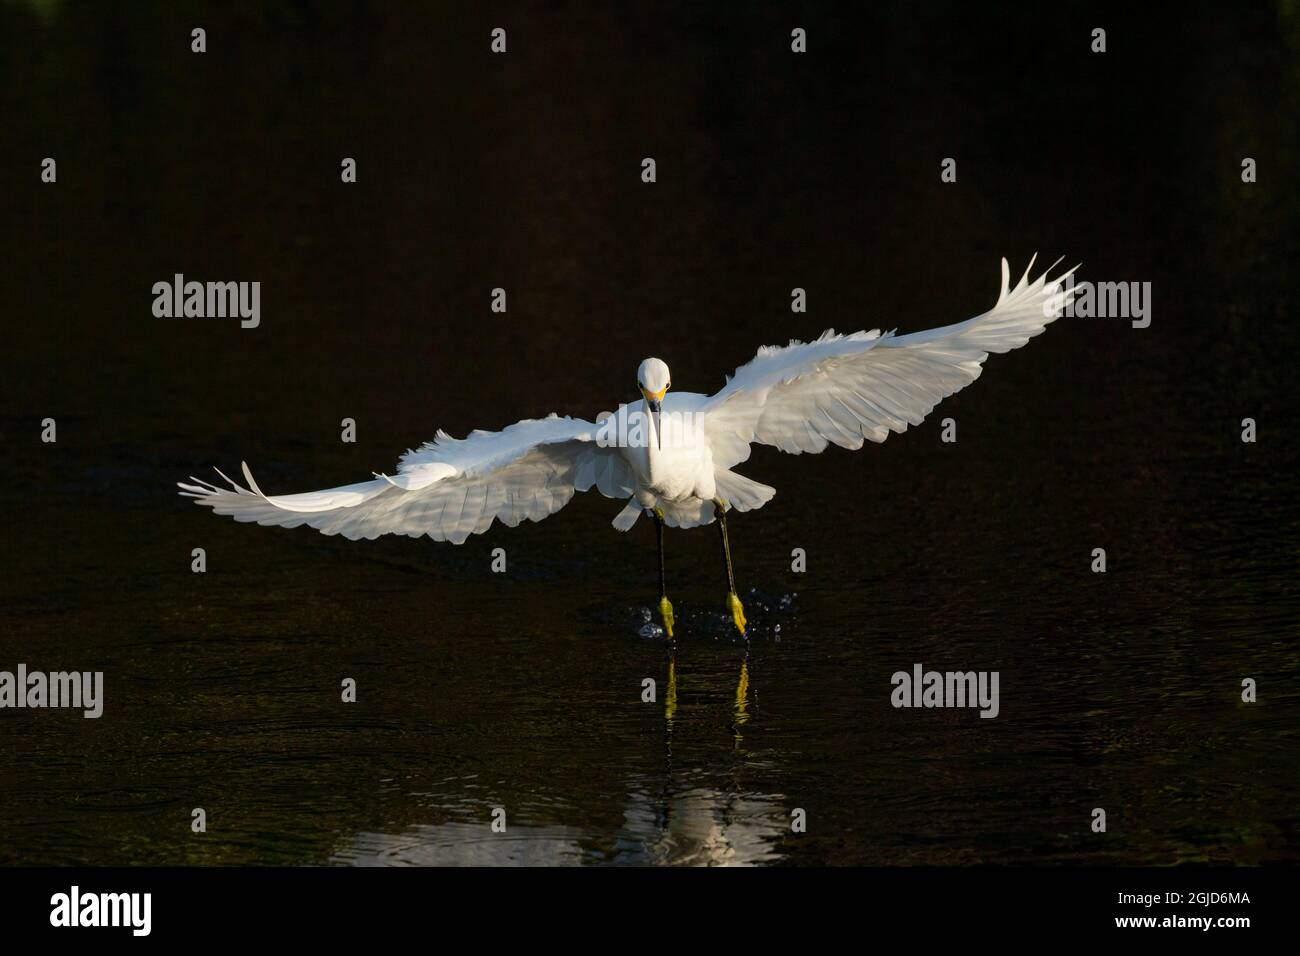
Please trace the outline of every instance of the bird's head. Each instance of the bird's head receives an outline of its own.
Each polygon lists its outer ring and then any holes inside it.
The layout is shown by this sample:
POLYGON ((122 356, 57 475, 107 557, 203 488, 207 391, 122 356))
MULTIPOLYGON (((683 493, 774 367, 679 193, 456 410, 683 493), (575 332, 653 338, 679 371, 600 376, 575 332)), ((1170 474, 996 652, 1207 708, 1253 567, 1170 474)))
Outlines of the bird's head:
POLYGON ((667 364, 658 358, 647 358, 640 365, 638 371, 638 383, 641 391, 645 398, 652 406, 662 402, 664 396, 671 385, 670 373, 667 364))
POLYGON ((662 437, 660 431, 660 414, 662 400, 671 386, 670 372, 667 364, 660 359, 651 357, 644 360, 638 370, 638 384, 651 412, 658 441, 662 448, 662 437))

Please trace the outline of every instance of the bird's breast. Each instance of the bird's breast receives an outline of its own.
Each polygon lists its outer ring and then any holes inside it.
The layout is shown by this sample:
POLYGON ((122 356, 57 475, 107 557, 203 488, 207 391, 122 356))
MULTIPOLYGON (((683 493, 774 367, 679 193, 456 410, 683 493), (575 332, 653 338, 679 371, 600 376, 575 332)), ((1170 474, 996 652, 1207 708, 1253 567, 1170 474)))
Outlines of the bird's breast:
POLYGON ((675 401, 665 401, 658 423, 648 413, 635 420, 630 417, 630 426, 628 432, 629 440, 623 449, 624 455, 635 472, 642 488, 659 498, 671 500, 682 500, 694 497, 712 497, 714 490, 712 455, 703 425, 703 419, 690 399, 695 396, 681 395, 675 401))
POLYGON ((707 448, 702 446, 686 448, 678 446, 661 449, 653 448, 648 449, 646 483, 648 488, 659 497, 671 500, 681 500, 693 497, 699 497, 713 485, 712 460, 707 448))

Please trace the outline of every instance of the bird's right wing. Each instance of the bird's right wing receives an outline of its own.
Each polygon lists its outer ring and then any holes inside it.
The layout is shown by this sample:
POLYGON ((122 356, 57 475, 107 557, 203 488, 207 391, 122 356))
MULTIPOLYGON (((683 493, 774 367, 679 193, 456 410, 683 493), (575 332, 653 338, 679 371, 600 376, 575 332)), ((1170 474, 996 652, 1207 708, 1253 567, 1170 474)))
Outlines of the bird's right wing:
POLYGON ((978 378, 986 356, 1020 347, 1058 317, 1074 289, 1061 287, 1073 269, 1048 282, 1046 271, 1031 283, 1028 270, 1014 289, 1009 284, 1009 266, 1003 258, 1001 294, 992 310, 965 322, 902 336, 874 331, 837 335, 830 331, 814 342, 762 348, 751 362, 737 370, 724 388, 704 402, 705 426, 717 466, 728 469, 748 459, 753 441, 793 453, 819 453, 832 443, 850 449, 860 448, 865 438, 882 443, 890 434, 920 423, 938 402, 978 378))
POLYGON ((377 475, 374 480, 320 491, 282 496, 263 495, 245 464, 246 488, 227 478, 229 490, 193 478, 194 484, 179 483, 183 494, 238 521, 292 527, 305 524, 327 534, 370 539, 391 533, 463 543, 470 535, 486 531, 494 519, 512 527, 527 519, 539 521, 563 507, 576 492, 595 487, 608 498, 630 497, 634 478, 619 449, 598 443, 596 423, 553 416, 544 419, 521 421, 498 432, 476 431, 461 441, 439 432, 436 440, 402 456, 396 476, 377 475))

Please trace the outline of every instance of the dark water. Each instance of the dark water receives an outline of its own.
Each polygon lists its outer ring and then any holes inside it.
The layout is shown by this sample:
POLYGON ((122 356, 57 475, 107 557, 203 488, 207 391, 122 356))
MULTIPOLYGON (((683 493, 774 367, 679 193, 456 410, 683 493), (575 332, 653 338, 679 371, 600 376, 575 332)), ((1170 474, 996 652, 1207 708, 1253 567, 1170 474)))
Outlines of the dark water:
POLYGON ((104 670, 107 702, 99 721, 65 711, 0 710, 0 863, 145 864, 1255 862, 1297 859, 1297 447, 1294 443, 1300 19, 1296 4, 1188 8, 1173 16, 1075 6, 1031 16, 961 4, 849 14, 849 9, 524 7, 240 6, 232 12, 48 2, 1 4, 4 141, 3 573, 0 577, 0 668, 104 670), (1066 318, 1020 352, 989 359, 983 377, 918 428, 860 452, 788 457, 760 448, 742 471, 779 489, 770 506, 732 521, 736 563, 755 633, 748 651, 723 626, 723 579, 713 528, 669 535, 669 587, 682 620, 675 654, 635 633, 655 591, 652 529, 611 530, 618 503, 587 495, 542 524, 494 529, 460 548, 407 539, 356 543, 223 521, 173 495, 175 480, 247 460, 272 494, 362 480, 441 427, 456 435, 554 411, 587 416, 629 397, 640 358, 665 357, 679 389, 710 391, 759 344, 875 325, 909 331, 964 319, 993 303, 1000 255, 1021 268, 1033 251, 1083 262, 1083 279, 1152 282, 1152 324, 1066 318), (150 286, 173 275, 262 281, 262 324, 153 318, 150 286), (1000 671, 1001 714, 891 708, 890 674, 914 665, 1000 671), (489 29, 509 28, 509 55, 488 54, 489 29), (1109 29, 1108 54, 1086 48, 1099 17, 1109 29), (808 29, 810 53, 789 54, 790 26, 808 29), (358 158, 358 184, 338 182, 340 156, 358 158), (58 185, 38 183, 40 158, 58 158, 58 185), (209 53, 189 53, 192 26, 207 26, 209 53), (507 315, 487 311, 494 286, 510 290, 507 315), (958 183, 939 184, 939 160, 958 158, 958 183), (808 289, 809 313, 790 313, 791 287, 808 289), (638 181, 645 155, 658 158, 658 184, 638 181), (1257 158, 1259 182, 1240 182, 1241 157, 1257 158), (57 419, 58 444, 38 441, 44 417, 57 419), (939 442, 944 416, 958 420, 957 444, 939 442), (508 574, 489 573, 495 547, 508 550, 508 574), (342 417, 358 421, 358 442, 339 442, 342 417), (1240 442, 1242 418, 1258 420, 1258 442, 1240 442), (1107 809, 1107 833, 1089 831, 1092 808, 1107 809), (190 573, 194 547, 207 549, 208 573, 190 573), (1259 702, 1240 702, 1244 677, 1258 681, 1259 702), (207 810, 208 832, 190 832, 193 807, 207 810), (1095 547, 1107 549, 1107 574, 1089 571, 1095 547), (507 833, 489 830, 493 807, 506 808, 507 833), (807 573, 789 570, 794 547, 807 550, 807 573), (346 677, 359 685, 355 705, 338 700, 346 677), (807 833, 790 832, 793 809, 807 811, 807 833))

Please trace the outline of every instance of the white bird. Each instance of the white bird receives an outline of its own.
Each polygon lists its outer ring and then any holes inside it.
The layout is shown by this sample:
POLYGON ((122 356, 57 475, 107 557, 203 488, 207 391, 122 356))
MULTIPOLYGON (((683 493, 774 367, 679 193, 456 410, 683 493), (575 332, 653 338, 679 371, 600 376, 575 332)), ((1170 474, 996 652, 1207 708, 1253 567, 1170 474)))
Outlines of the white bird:
POLYGON ((1074 268, 1050 281, 1046 272, 1030 282, 1028 269, 1014 289, 1003 258, 1001 292, 993 309, 965 322, 901 336, 876 330, 839 335, 829 330, 814 342, 764 347, 714 395, 672 392, 669 366, 659 358, 646 358, 637 370, 641 399, 593 421, 555 416, 518 422, 498 432, 477 430, 461 441, 444 434, 401 457, 396 475, 314 492, 275 496, 264 495, 243 463, 247 489, 218 472, 232 487, 227 490, 197 479, 178 484, 184 495, 238 521, 289 527, 304 525, 352 539, 398 534, 462 543, 472 534, 484 533, 496 518, 511 528, 526 518, 537 522, 562 508, 576 492, 596 488, 607 497, 628 500, 612 525, 626 532, 644 512, 655 520, 658 545, 661 614, 668 637, 673 637, 673 608, 666 595, 663 561, 663 527, 690 528, 718 521, 728 581, 727 607, 742 636, 747 622, 734 583, 725 518, 728 509, 746 512, 766 505, 776 490, 732 470, 749 458, 751 443, 765 444, 793 454, 822 452, 830 443, 853 450, 920 424, 939 401, 977 379, 986 356, 1019 348, 1060 315, 1074 288, 1062 286, 1074 268))

